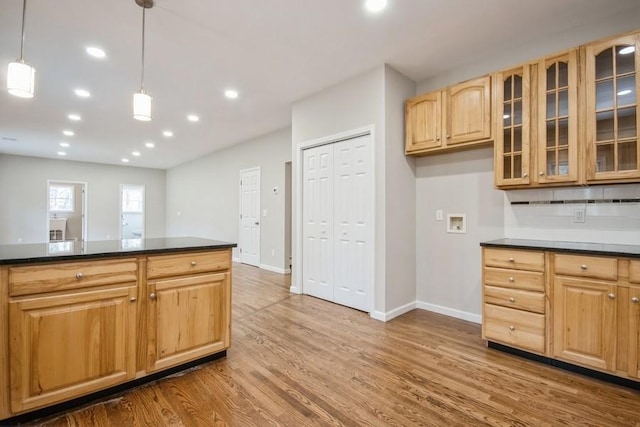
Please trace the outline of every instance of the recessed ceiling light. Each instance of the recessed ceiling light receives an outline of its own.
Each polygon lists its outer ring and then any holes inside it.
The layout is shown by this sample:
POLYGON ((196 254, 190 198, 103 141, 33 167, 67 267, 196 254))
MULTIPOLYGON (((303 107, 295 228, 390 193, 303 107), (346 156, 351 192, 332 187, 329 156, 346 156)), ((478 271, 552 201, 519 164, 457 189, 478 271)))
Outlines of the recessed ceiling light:
POLYGON ((67 153, 63 151, 59 151, 56 153, 60 156, 66 156, 67 153))
POLYGON ((142 154, 138 151, 133 151, 132 154, 134 156, 139 156, 142 154))
POLYGON ((62 147, 66 147, 65 148, 70 146, 71 145, 67 142, 60 142, 60 144, 58 144, 62 147))
POLYGON ((234 99, 238 98, 239 95, 237 91, 235 90, 230 89, 225 91, 225 96, 230 99, 234 99))
POLYGON ((386 8, 387 4, 387 0, 367 0, 365 4, 366 9, 370 12, 376 13, 381 11, 386 8))
POLYGON ((617 93, 618 96, 622 96, 630 94, 633 91, 629 89, 625 89, 618 92, 617 93))
POLYGON ((77 114, 69 114, 68 117, 70 120, 75 121, 79 121, 81 120, 81 116, 77 114))
POLYGON ((128 163, 129 161, 129 159, 127 158, 123 158, 120 160, 124 163, 128 163))
POLYGON ((164 132, 163 130, 163 136, 167 137, 171 137, 175 134, 173 132, 169 130, 165 130, 164 132))
POLYGON ((619 50, 619 54, 625 55, 628 54, 635 52, 635 46, 628 46, 619 50))
POLYGON ((156 145, 152 142, 146 142, 145 145, 147 148, 154 148, 155 146, 156 145))
POLYGON ((87 98, 91 96, 91 94, 88 90, 82 89, 75 89, 74 92, 77 96, 83 98, 87 98))
POLYGON ((187 116, 187 119, 192 122, 198 122, 200 120, 198 116, 193 114, 191 114, 187 116))
POLYGON ((96 47, 88 47, 87 46, 86 51, 90 56, 97 58, 104 58, 107 56, 106 55, 105 51, 100 48, 96 47))
POLYGON ((73 131, 69 130, 63 130, 62 134, 63 133, 66 136, 73 136, 76 134, 73 131))

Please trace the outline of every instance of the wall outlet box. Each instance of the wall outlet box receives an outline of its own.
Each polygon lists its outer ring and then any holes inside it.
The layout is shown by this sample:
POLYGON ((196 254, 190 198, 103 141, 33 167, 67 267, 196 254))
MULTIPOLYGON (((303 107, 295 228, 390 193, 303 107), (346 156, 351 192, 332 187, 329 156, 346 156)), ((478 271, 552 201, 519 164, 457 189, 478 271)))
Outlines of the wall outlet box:
POLYGON ((583 208, 579 208, 574 211, 573 222, 576 223, 585 223, 586 215, 586 210, 583 208))
POLYGON ((447 233, 466 233, 466 214, 447 214, 447 233))

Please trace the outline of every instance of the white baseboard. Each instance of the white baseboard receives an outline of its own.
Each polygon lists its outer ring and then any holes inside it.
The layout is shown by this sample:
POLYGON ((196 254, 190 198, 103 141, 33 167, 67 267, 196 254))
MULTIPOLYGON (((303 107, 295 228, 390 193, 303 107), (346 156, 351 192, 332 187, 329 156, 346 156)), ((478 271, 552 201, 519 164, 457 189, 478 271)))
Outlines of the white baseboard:
POLYGON ((240 258, 238 257, 233 257, 232 260, 232 262, 239 263, 240 263, 240 258))
POLYGON ((291 270, 272 266, 264 264, 259 264, 259 268, 269 271, 281 274, 289 274, 291 270))
POLYGON ((441 314, 456 318, 463 320, 472 322, 480 324, 482 323, 482 319, 481 315, 476 314, 462 311, 421 301, 416 301, 416 308, 441 314))
POLYGON ((302 294, 301 289, 296 286, 292 284, 290 287, 290 292, 296 294, 302 294))
POLYGON ((370 313, 370 317, 385 322, 392 320, 392 319, 415 309, 416 307, 416 301, 409 303, 402 306, 394 309, 387 312, 373 311, 370 313))

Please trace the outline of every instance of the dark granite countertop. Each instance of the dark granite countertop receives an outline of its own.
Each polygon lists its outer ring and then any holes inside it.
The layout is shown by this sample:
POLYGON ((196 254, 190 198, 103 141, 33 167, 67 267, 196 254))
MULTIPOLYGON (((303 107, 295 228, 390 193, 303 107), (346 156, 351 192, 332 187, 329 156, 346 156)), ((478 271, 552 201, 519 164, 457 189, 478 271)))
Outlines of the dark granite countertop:
POLYGON ((193 237, 170 237, 166 238, 131 239, 97 241, 75 242, 74 241, 45 243, 8 245, 0 245, 0 265, 7 264, 20 264, 61 261, 80 260, 128 255, 153 254, 183 252, 193 250, 221 249, 237 247, 237 243, 232 243, 193 237))
POLYGON ((483 242, 479 245, 483 247, 493 247, 523 249, 534 249, 558 252, 576 253, 594 255, 616 256, 623 257, 640 258, 640 245, 626 245, 612 244, 590 243, 554 241, 519 239, 513 239, 507 238, 483 242))

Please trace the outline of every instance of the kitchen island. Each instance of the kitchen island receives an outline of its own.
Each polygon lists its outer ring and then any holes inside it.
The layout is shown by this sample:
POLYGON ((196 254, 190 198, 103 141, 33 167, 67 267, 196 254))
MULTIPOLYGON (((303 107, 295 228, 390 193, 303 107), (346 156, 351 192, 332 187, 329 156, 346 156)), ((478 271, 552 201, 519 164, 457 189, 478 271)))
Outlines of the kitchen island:
POLYGON ((230 344, 231 294, 231 250, 236 244, 199 238, 181 237, 85 242, 62 242, 0 246, 0 420, 48 407, 160 376, 204 360, 224 356, 230 344))

